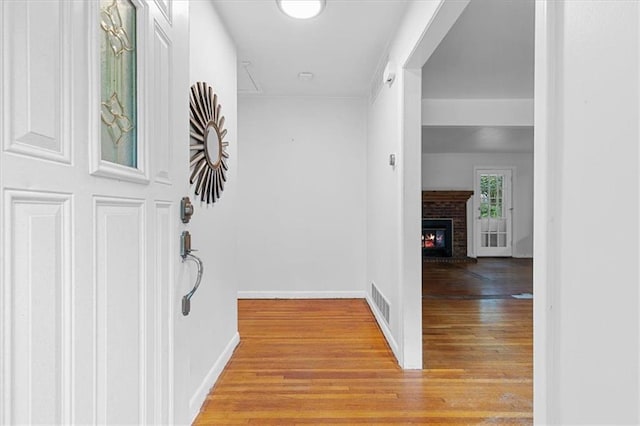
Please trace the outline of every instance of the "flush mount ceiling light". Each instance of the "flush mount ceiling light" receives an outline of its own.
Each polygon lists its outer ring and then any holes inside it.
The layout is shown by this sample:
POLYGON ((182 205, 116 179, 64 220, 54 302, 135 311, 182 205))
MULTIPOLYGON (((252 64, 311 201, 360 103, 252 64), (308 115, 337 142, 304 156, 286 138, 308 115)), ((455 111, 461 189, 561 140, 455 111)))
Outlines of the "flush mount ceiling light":
POLYGON ((307 19, 312 18, 320 14, 324 8, 327 0, 275 0, 278 6, 282 12, 291 17, 299 19, 307 19))

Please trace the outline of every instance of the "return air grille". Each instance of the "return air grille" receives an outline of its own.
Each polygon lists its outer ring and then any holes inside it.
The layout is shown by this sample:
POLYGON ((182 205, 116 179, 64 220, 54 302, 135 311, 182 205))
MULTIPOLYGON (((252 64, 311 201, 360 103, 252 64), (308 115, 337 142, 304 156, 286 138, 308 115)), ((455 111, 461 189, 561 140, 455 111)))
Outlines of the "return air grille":
POLYGON ((390 320, 389 307, 389 303, 384 296, 383 296, 374 283, 371 283, 371 292, 374 303, 383 317, 386 323, 389 324, 390 320))

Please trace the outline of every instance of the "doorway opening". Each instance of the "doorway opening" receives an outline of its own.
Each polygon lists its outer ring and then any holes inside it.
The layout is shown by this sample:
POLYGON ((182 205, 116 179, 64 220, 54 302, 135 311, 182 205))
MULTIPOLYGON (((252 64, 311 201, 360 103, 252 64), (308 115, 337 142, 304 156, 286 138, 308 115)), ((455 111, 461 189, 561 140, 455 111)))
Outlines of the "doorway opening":
MULTIPOLYGON (((487 393, 486 404, 533 418, 533 191, 534 1, 512 2, 487 0, 470 2, 422 68, 422 172, 423 218, 448 217, 437 210, 438 205, 424 203, 425 193, 463 191, 471 193, 463 204, 466 252, 454 260, 440 261, 422 256, 422 297, 423 369, 444 379, 492 379, 492 391, 487 393)), ((458 389, 461 400, 486 390, 479 383, 458 389)))

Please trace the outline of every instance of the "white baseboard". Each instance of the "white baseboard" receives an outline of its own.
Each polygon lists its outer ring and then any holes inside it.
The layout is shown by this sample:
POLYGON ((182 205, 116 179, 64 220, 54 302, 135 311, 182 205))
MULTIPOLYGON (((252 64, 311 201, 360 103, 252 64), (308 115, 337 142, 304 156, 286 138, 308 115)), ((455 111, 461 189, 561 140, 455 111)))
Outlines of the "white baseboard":
POLYGON ((335 299, 356 298, 361 299, 365 298, 366 294, 364 291, 238 291, 238 299, 335 299))
POLYGON ((229 361, 236 347, 240 341, 240 337, 238 332, 236 332, 214 364, 194 394, 189 401, 189 409, 191 421, 192 424, 198 415, 203 404, 210 390, 218 379, 224 368, 229 361))
POLYGON ((369 306, 372 311, 377 322, 399 365, 402 366, 402 359, 397 342, 394 339, 390 330, 381 313, 375 304, 371 299, 369 294, 367 293, 365 298, 369 306))

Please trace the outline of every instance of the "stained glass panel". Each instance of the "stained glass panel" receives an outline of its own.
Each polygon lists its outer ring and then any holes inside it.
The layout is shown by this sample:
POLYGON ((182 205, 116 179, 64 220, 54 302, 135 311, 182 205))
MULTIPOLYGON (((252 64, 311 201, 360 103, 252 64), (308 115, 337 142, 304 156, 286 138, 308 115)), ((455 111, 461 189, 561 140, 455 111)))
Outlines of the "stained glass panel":
POLYGON ((101 82, 101 159, 107 161, 131 167, 137 168, 137 126, 136 77, 137 73, 136 54, 136 6, 129 0, 100 0, 100 10, 101 44, 100 54, 101 82))

